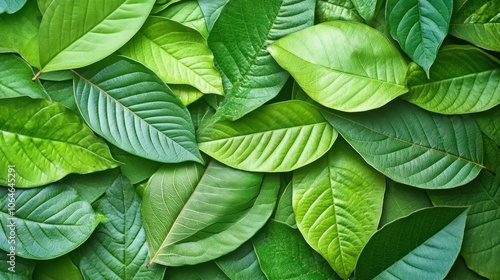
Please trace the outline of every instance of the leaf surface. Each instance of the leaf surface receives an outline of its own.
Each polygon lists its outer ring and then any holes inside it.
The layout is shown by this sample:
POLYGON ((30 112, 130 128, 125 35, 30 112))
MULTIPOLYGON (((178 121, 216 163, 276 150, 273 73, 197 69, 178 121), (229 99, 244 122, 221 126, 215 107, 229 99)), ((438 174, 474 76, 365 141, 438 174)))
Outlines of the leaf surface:
POLYGON ((336 20, 356 21, 361 22, 362 18, 359 14, 356 8, 351 0, 318 0, 316 4, 316 8, 315 15, 317 22, 321 23, 329 21, 336 20))
POLYGON ((187 1, 183 1, 171 6, 160 13, 157 14, 157 16, 164 17, 178 22, 184 25, 192 28, 196 30, 206 38, 207 38, 209 33, 207 27, 203 13, 197 0, 189 0, 187 1))
POLYGON ((78 266, 74 264, 68 254, 59 257, 54 259, 43 261, 38 261, 35 269, 33 273, 33 278, 31 279, 38 280, 82 280, 84 279, 82 275, 78 266))
POLYGON ((483 112, 473 115, 482 133, 486 135, 494 141, 500 147, 500 106, 497 106, 487 111, 483 112))
POLYGON ((221 12, 224 7, 229 1, 230 0, 198 0, 198 2, 205 18, 205 21, 209 32, 212 29, 214 24, 218 18, 221 12))
POLYGON ((265 280, 267 279, 260 267, 259 261, 256 254, 251 242, 249 241, 242 245, 237 249, 229 254, 215 260, 215 262, 224 273, 231 279, 240 279, 265 280))
POLYGON ((0 14, 5 13, 11 14, 15 13, 21 9, 26 3, 27 0, 0 0, 0 14))
POLYGON ((293 202, 292 198, 293 194, 293 187, 291 181, 285 188, 278 202, 275 212, 274 220, 288 225, 293 228, 297 228, 295 216, 293 209, 293 202))
POLYGON ((0 99, 7 98, 26 96, 33 98, 38 98, 50 100, 49 96, 42 86, 40 81, 32 81, 31 79, 34 75, 32 68, 24 60, 13 54, 0 54, 0 99))

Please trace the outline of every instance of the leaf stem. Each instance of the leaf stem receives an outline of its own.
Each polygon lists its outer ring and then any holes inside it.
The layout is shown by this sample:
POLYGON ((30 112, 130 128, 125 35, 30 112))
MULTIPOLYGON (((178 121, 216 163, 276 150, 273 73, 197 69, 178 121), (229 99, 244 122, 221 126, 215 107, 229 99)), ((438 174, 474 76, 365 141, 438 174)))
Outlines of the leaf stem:
POLYGON ((32 79, 33 82, 37 80, 41 74, 41 71, 38 71, 34 77, 32 79))

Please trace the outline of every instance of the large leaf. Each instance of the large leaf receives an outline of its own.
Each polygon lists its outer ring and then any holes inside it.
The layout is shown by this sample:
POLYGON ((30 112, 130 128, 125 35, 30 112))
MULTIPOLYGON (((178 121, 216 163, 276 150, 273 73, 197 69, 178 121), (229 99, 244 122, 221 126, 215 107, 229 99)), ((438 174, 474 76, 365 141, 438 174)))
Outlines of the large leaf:
POLYGON ((217 160, 235 168, 252 171, 277 172, 283 172, 293 170, 312 162, 322 156, 333 144, 338 135, 323 117, 316 106, 296 100, 282 102, 264 106, 234 122, 221 120, 198 129, 198 144, 200 149, 217 160))
POLYGON ((83 246, 80 266, 82 273, 86 279, 163 279, 163 275, 165 271, 165 267, 158 265, 153 265, 147 269, 146 265, 148 258, 148 251, 145 233, 142 223, 140 208, 141 201, 132 184, 123 176, 118 176, 102 198, 94 206, 96 210, 106 215, 107 220, 103 222, 97 227, 90 240, 83 246))
POLYGON ((339 132, 361 155, 368 163, 393 180, 401 183, 427 189, 450 188, 465 184, 475 178, 483 167, 482 162, 483 158, 482 137, 478 128, 473 119, 467 116, 447 116, 430 113, 406 102, 397 100, 382 108, 368 112, 353 114, 332 111, 325 113, 325 117, 339 132))
POLYGON ((500 146, 500 106, 497 106, 487 111, 483 112, 473 115, 481 131, 490 138, 495 141, 498 146, 500 146))
POLYGON ((357 11, 356 8, 351 0, 317 0, 315 13, 316 21, 321 23, 334 20, 338 20, 357 21, 362 22, 362 18, 357 11))
MULTIPOLYGON (((469 206, 469 210, 465 232, 464 241, 461 252, 468 266, 479 274, 490 279, 500 279, 500 268, 497 263, 500 258, 500 237, 499 233, 500 223, 500 176, 495 176, 485 170, 481 172, 477 179, 465 186, 444 192, 445 191, 435 191, 429 192, 432 202, 437 205, 462 206, 469 206)), ((492 141, 485 137, 485 164, 487 164, 500 175, 500 148, 492 141)))
POLYGON ((408 75, 408 81, 409 93, 401 97, 427 110, 445 114, 462 114, 483 111, 493 107, 500 103, 500 63, 497 59, 475 47, 469 46, 453 46, 449 45, 444 47, 439 53, 435 64, 430 71, 430 79, 427 78, 425 73, 421 68, 413 63, 408 75))
POLYGON ((209 34, 203 13, 197 0, 190 0, 184 1, 171 6, 163 11, 156 16, 164 17, 178 22, 194 29, 201 33, 203 37, 207 38, 209 34))
POLYGON ((439 49, 444 39, 448 33, 449 25, 452 13, 453 0, 387 0, 386 7, 386 20, 391 36, 397 41, 401 47, 409 57, 423 68, 428 77, 429 75, 429 70, 435 59, 439 49))
POLYGON ((25 5, 27 0, 0 0, 0 14, 5 13, 12 14, 18 11, 25 5))
MULTIPOLYGON (((73 81, 52 82, 54 81, 43 81, 43 87, 49 96, 51 100, 57 102, 61 104, 67 108, 80 115, 80 113, 76 104, 73 91, 73 81)), ((53 73, 52 71, 48 73, 53 73)))
POLYGON ((265 280, 267 279, 262 271, 256 254, 252 245, 250 241, 245 243, 237 249, 229 254, 215 260, 215 262, 219 267, 230 279, 240 279, 265 280))
POLYGON ((276 40, 313 24, 315 0, 260 0, 256 1, 234 0, 226 4, 209 35, 208 42, 214 53, 216 64, 220 71, 226 96, 216 115, 225 119, 235 120, 257 108, 277 95, 288 79, 289 74, 278 65, 268 52, 267 47, 276 40))
POLYGON ((241 171, 233 169, 212 160, 206 168, 196 163, 185 163, 174 165, 166 165, 153 175, 143 195, 142 212, 149 248, 151 262, 172 266, 179 266, 204 262, 214 259, 233 251, 255 234, 265 223, 273 211, 279 186, 279 178, 273 175, 265 177, 261 174, 241 171))
POLYGON ((88 239, 100 220, 89 203, 81 199, 74 190, 68 190, 57 184, 52 184, 44 187, 28 189, 18 189, 13 192, 6 188, 0 188, 1 198, 13 198, 14 202, 4 199, 0 200, 0 218, 10 224, 14 223, 15 227, 10 227, 6 224, 0 231, 0 248, 7 251, 12 245, 7 240, 12 236, 11 229, 16 230, 14 235, 15 241, 16 253, 19 257, 34 259, 49 259, 64 255, 81 245, 84 241, 88 239))
POLYGON ((466 219, 467 208, 436 207, 424 209, 386 225, 379 231, 373 235, 359 257, 355 273, 356 279, 406 279, 410 274, 412 279, 444 279, 458 255, 462 241, 466 219))
POLYGON ((112 56, 89 67, 76 71, 74 83, 76 103, 85 120, 94 131, 116 146, 126 151, 139 156, 160 162, 201 161, 201 156, 196 145, 193 125, 188 111, 165 84, 150 70, 141 64, 126 58, 116 56, 112 56))
POLYGON ((16 187, 25 188, 44 185, 58 180, 70 173, 76 173, 85 174, 116 167, 119 163, 113 159, 106 144, 100 139, 94 136, 91 130, 73 112, 59 104, 44 100, 34 100, 26 97, 4 99, 0 104, 0 156, 0 175, 0 185, 7 185, 7 167, 15 164, 16 180, 16 187))
POLYGON ((14 255, 16 253, 0 251, 0 278, 6 280, 32 280, 32 274, 34 270, 35 266, 35 261, 24 259, 14 255), (11 259, 12 255, 14 257, 11 259))
POLYGON ((149 17, 141 29, 119 52, 141 62, 157 73, 164 82, 174 84, 187 84, 192 86, 204 93, 210 93, 223 94, 222 83, 220 76, 214 66, 213 55, 202 35, 195 30, 175 21, 160 17, 149 17))
POLYGON ((288 70, 303 90, 316 101, 325 106, 344 111, 363 111, 379 107, 407 91, 406 84, 407 65, 401 55, 382 33, 366 25, 354 22, 336 21, 331 21, 297 32, 278 41, 269 47, 269 51, 282 67, 288 70))
POLYGON ((458 5, 450 24, 450 34, 457 37, 468 41, 480 47, 491 50, 500 51, 500 36, 498 35, 500 31, 500 3, 496 0, 466 0, 460 5, 458 5))
POLYGON ((11 54, 0 54, 0 99, 7 98, 25 96, 35 98, 50 99, 39 81, 33 82, 31 79, 34 74, 32 68, 22 59, 15 55, 11 54))
POLYGON ((86 66, 102 59, 116 51, 128 41, 140 28, 149 14, 154 4, 155 0, 110 0, 106 1, 96 0, 76 0, 72 1, 60 0, 53 0, 44 13, 41 24, 39 38, 41 71, 45 72, 86 66))
POLYGON ((294 172, 293 177, 293 206, 298 228, 307 242, 327 260, 332 268, 344 279, 348 279, 355 267, 359 254, 377 228, 381 216, 385 185, 385 177, 363 161, 361 157, 344 141, 337 141, 331 150, 325 156, 311 164, 294 172))

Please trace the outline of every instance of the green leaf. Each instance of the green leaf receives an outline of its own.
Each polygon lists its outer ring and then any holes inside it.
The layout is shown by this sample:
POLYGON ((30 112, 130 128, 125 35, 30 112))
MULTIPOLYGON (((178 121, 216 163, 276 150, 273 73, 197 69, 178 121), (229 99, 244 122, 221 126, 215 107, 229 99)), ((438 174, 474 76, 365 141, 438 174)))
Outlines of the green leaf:
POLYGON ((0 173, 0 185, 7 185, 8 180, 7 167, 15 164, 15 182, 17 188, 26 188, 40 186, 56 181, 71 173, 86 174, 115 167, 119 164, 111 156, 108 148, 102 140, 94 136, 91 130, 80 120, 78 116, 60 104, 40 99, 34 100, 26 97, 4 99, 0 104, 0 154, 0 173))
POLYGON ((214 24, 218 18, 220 14, 220 13, 224 7, 229 1, 230 0, 198 0, 198 2, 202 11, 204 15, 208 31, 212 29, 214 24))
POLYGON ((240 279, 265 280, 267 279, 260 267, 258 259, 251 242, 250 241, 245 243, 237 249, 229 254, 215 260, 215 262, 220 269, 231 279, 240 279))
POLYGON ((21 9, 26 3, 27 0, 0 0, 0 14, 5 13, 11 14, 15 13, 21 9))
POLYGON ((341 278, 348 279, 354 269, 359 254, 370 238, 372 234, 376 232, 382 211, 382 205, 385 187, 385 177, 363 161, 363 160, 346 142, 339 139, 333 147, 325 156, 311 164, 294 172, 293 177, 293 206, 298 228, 310 246, 321 254, 341 278))
POLYGON ((372 22, 375 17, 379 3, 382 1, 378 0, 352 0, 352 2, 361 16, 363 17, 366 22, 372 22))
POLYGON ((249 171, 284 172, 299 168, 316 160, 329 150, 337 137, 337 133, 322 116, 317 107, 302 101, 294 100, 263 106, 234 122, 221 120, 198 129, 198 143, 200 150, 221 162, 235 168, 249 171))
POLYGON ((29 260, 24 259, 17 256, 11 260, 11 258, 8 254, 14 255, 14 253, 9 252, 5 252, 0 250, 0 278, 7 280, 32 280, 32 274, 35 267, 35 261, 29 260))
POLYGON ((203 13, 197 0, 188 0, 173 5, 156 15, 163 17, 176 21, 184 25, 194 29, 201 33, 203 37, 207 38, 209 34, 203 13))
POLYGON ((412 279, 444 279, 458 255, 462 241, 467 212, 467 208, 434 207, 424 209, 388 224, 372 236, 370 240, 361 253, 356 266, 355 275, 356 279, 406 279, 410 274, 412 279))
POLYGON ((293 211, 292 200, 293 189, 292 191, 292 183, 290 182, 285 188, 279 200, 275 213, 274 220, 281 222, 288 225, 293 228, 297 228, 295 216, 293 211))
POLYGON ((21 58, 12 54, 0 54, 0 99, 7 98, 26 96, 33 98, 41 98, 51 100, 39 81, 33 82, 31 79, 34 75, 32 68, 21 58))
POLYGON ((289 71, 300 86, 310 97, 324 106, 344 111, 364 111, 380 107, 400 95, 407 92, 406 83, 407 64, 397 50, 382 33, 366 25, 360 23, 340 21, 331 21, 297 32, 278 41, 269 47, 269 51, 282 67, 289 71))
POLYGON ((75 265, 68 255, 65 255, 58 258, 50 260, 44 261, 38 261, 35 269, 33 275, 33 280, 84 280, 76 263, 75 265))
POLYGON ((0 195, 4 198, 13 198, 14 202, 4 199, 0 200, 0 213, 1 219, 9 224, 15 223, 15 227, 4 226, 0 231, 0 248, 7 251, 11 246, 7 240, 12 236, 11 229, 14 228, 16 234, 14 235, 15 241, 16 253, 19 257, 34 259, 50 259, 61 256, 75 249, 88 239, 99 222, 100 218, 94 211, 89 203, 81 199, 74 190, 69 190, 56 183, 41 188, 23 189, 17 189, 13 192, 6 188, 0 188, 0 195))
POLYGON ((324 114, 326 119, 334 126, 349 144, 353 146, 367 162, 392 180, 409 185, 429 189, 442 189, 451 188, 465 184, 475 178, 483 167, 482 163, 483 157, 481 134, 473 119, 465 115, 455 116, 449 116, 434 114, 403 101, 397 100, 377 110, 353 114, 331 111, 324 114))
POLYGON ((230 280, 219 267, 213 262, 206 262, 208 263, 197 264, 199 265, 176 267, 169 267, 165 276, 165 280, 230 280))
POLYGON ((226 96, 216 114, 217 117, 233 120, 240 118, 249 112, 259 107, 277 95, 288 79, 290 75, 276 63, 267 50, 269 45, 280 38, 309 26, 313 25, 315 0, 276 0, 260 1, 232 0, 224 8, 210 33, 208 40, 209 45, 214 53, 216 64, 220 71, 226 96))
POLYGON ((92 173, 83 175, 77 174, 71 174, 62 179, 59 183, 65 187, 73 188, 78 194, 82 199, 92 204, 93 203, 100 198, 113 183, 119 175, 119 169, 115 168, 115 169, 92 173))
POLYGON ((483 112, 474 115, 474 117, 482 133, 483 133, 493 140, 500 147, 500 106, 497 106, 487 111, 483 112))
POLYGON ((430 79, 427 78, 425 73, 420 67, 415 64, 412 65, 408 74, 408 81, 409 93, 401 97, 429 111, 445 114, 463 114, 484 111, 493 107, 500 103, 500 63, 497 59, 475 47, 469 46, 455 46, 449 45, 442 48, 437 57, 435 65, 430 70, 430 79))
POLYGON ((106 215, 107 220, 103 222, 97 227, 90 240, 83 247, 80 265, 82 273, 86 279, 162 279, 166 268, 155 264, 150 267, 146 267, 148 260, 148 251, 145 233, 142 223, 140 211, 141 201, 132 184, 123 176, 118 176, 102 198, 94 204, 96 210, 106 215))
POLYGON ((133 155, 118 148, 112 145, 111 144, 110 149, 112 156, 124 164, 120 166, 121 173, 130 180, 132 184, 136 184, 144 181, 148 179, 160 168, 162 164, 158 162, 149 160, 144 158, 133 155))
POLYGON ((73 91, 73 81, 52 82, 54 81, 43 81, 43 87, 50 97, 51 100, 59 103, 79 115, 80 113, 76 104, 76 103, 73 91))
POLYGON ((317 0, 316 3, 315 17, 317 22, 321 23, 329 21, 336 20, 355 21, 362 22, 363 20, 357 11, 352 0, 317 0))
POLYGON ((450 34, 454 36, 468 41, 482 48, 496 51, 500 51, 500 36, 498 35, 500 30, 500 3, 496 0, 465 0, 454 13, 450 25, 450 34))
POLYGON ((189 85, 178 85, 172 84, 168 86, 170 87, 170 88, 173 92, 181 101, 185 106, 187 106, 201 98, 204 94, 199 90, 189 85))
POLYGON ((192 86, 204 93, 208 93, 223 94, 222 83, 220 75, 214 65, 213 56, 212 52, 208 47, 207 42, 199 32, 178 22, 164 18, 152 16, 148 18, 144 25, 140 30, 124 47, 120 49, 120 53, 143 63, 155 72, 164 82, 172 84, 187 84, 192 86))
POLYGON ((429 69, 433 64, 439 49, 444 39, 448 33, 449 25, 452 13, 453 0, 387 0, 386 7, 386 17, 387 25, 391 35, 399 44, 406 54, 424 69, 425 73, 429 76, 429 69))
POLYGON ((233 251, 255 234, 265 223, 272 213, 274 207, 279 186, 279 180, 277 176, 272 175, 264 177, 263 174, 246 172, 229 168, 213 160, 206 168, 196 163, 185 163, 174 165, 166 165, 153 175, 144 193, 142 206, 141 210, 149 246, 151 261, 168 266, 180 266, 188 264, 195 264, 212 260, 233 251))
POLYGON ((150 70, 141 64, 132 60, 117 56, 112 56, 89 67, 75 71, 74 85, 76 102, 83 117, 93 130, 114 145, 132 154, 149 159, 162 162, 177 162, 190 160, 200 162, 201 156, 196 145, 193 125, 188 111, 165 84, 150 70))
POLYGON ((54 0, 36 0, 36 2, 38 5, 39 9, 42 14, 44 14, 48 7, 52 2, 54 0))
POLYGON ((448 274, 445 279, 450 280, 454 280, 458 279, 463 280, 485 280, 487 279, 480 276, 471 270, 467 267, 463 258, 463 257, 459 256, 456 260, 453 266, 448 274))
POLYGON ((327 262, 308 245, 297 230, 274 220, 270 220, 267 224, 252 240, 257 255, 262 269, 268 279, 340 279, 330 267, 327 262))
MULTIPOLYGON (((498 261, 500 258, 500 236, 498 232, 500 225, 500 176, 495 176, 485 170, 480 173, 477 179, 465 186, 444 192, 445 191, 433 191, 428 193, 434 205, 465 206, 469 206, 469 210, 463 243, 461 253, 469 267, 479 274, 490 279, 496 279, 500 278, 500 270, 498 266, 498 261)), ((500 175, 500 148, 491 140, 485 137, 485 163, 500 175)))
POLYGON ((145 21, 153 6, 155 0, 115 0, 111 1, 91 0, 76 0, 69 2, 65 0, 53 0, 45 12, 42 19, 39 38, 41 71, 45 72, 86 66, 98 61, 113 53, 126 43, 140 28, 145 21))

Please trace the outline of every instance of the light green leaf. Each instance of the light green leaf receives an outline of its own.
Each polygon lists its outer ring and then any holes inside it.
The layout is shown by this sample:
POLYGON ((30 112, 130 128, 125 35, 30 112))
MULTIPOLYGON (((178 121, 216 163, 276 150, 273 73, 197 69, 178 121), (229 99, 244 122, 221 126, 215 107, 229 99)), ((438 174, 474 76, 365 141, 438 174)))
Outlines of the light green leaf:
POLYGON ((403 101, 396 100, 390 104, 379 109, 367 112, 353 114, 331 111, 324 114, 326 119, 333 125, 350 145, 354 147, 367 162, 392 180, 409 185, 429 189, 442 189, 451 188, 468 183, 477 176, 482 168, 483 155, 481 134, 473 119, 465 115, 455 116, 449 116, 434 114, 403 101))
POLYGON ((44 261, 38 261, 35 269, 33 273, 33 280, 83 280, 83 278, 77 264, 74 264, 69 255, 65 255, 58 258, 50 260, 44 261))
POLYGON ((48 7, 51 3, 54 0, 36 0, 36 2, 38 5, 39 9, 42 14, 44 14, 48 7))
POLYGON ((496 0, 464 0, 462 4, 457 6, 458 8, 454 13, 450 25, 450 34, 454 36, 468 41, 482 48, 496 51, 500 51, 500 38, 499 34, 500 30, 500 3, 496 0))
POLYGON ((363 17, 365 21, 369 23, 370 22, 374 20, 377 11, 377 7, 381 1, 379 0, 352 0, 352 2, 361 16, 363 17))
POLYGON ((187 84, 192 86, 204 93, 208 93, 223 94, 222 83, 220 75, 215 68, 214 64, 212 51, 208 47, 207 42, 199 32, 191 28, 185 26, 175 21, 159 17, 149 17, 141 29, 124 47, 120 49, 120 53, 143 63, 155 72, 164 82, 172 84, 187 84))
POLYGON ((231 279, 235 280, 238 279, 243 280, 247 279, 258 280, 265 280, 267 279, 260 267, 258 259, 251 242, 250 241, 245 243, 237 249, 229 254, 215 260, 215 262, 220 269, 231 279))
POLYGON ((11 256, 9 254, 13 256, 15 254, 10 252, 5 252, 0 250, 0 275, 1 279, 8 280, 32 280, 32 274, 35 268, 35 261, 24 259, 17 256, 11 260, 11 256))
POLYGON ((308 245, 297 230, 274 220, 270 220, 266 225, 252 240, 257 255, 262 269, 268 279, 340 279, 330 267, 327 262, 308 245))
POLYGON ((451 268, 460 251, 466 219, 467 208, 435 207, 424 209, 386 225, 381 230, 374 234, 361 253, 356 266, 355 275, 356 279, 407 279, 410 274, 412 279, 443 279, 451 268))
POLYGON ((251 171, 278 172, 284 172, 296 169, 314 161, 323 155, 333 144, 338 135, 323 117, 316 106, 296 100, 282 102, 263 106, 236 121, 217 121, 199 129, 197 134, 199 149, 217 160, 234 168, 251 171))
POLYGON ((140 28, 145 21, 153 6, 155 0, 113 0, 109 1, 93 0, 76 0, 72 1, 60 0, 53 0, 44 13, 41 24, 39 38, 41 71, 45 72, 86 66, 98 61, 113 53, 126 43, 140 28))
POLYGON ((153 161, 134 155, 133 155, 118 148, 113 145, 110 145, 110 150, 113 157, 123 163, 123 165, 120 165, 120 170, 122 174, 130 180, 132 184, 136 184, 144 181, 148 179, 163 165, 159 162, 153 161))
POLYGON ((4 99, 0 104, 0 154, 0 185, 7 186, 8 178, 7 169, 9 165, 15 165, 16 187, 25 188, 40 186, 56 181, 71 173, 86 174, 115 167, 119 164, 111 156, 108 148, 102 140, 94 136, 91 130, 80 120, 78 116, 60 104, 40 99, 34 100, 26 97, 4 99))
POLYGON ((203 13, 197 0, 187 0, 173 5, 164 10, 156 16, 164 17, 178 22, 194 29, 201 33, 203 37, 207 38, 209 33, 207 27, 203 13))
POLYGON ((145 266, 148 261, 148 251, 145 233, 142 223, 140 212, 141 201, 132 184, 123 176, 118 176, 102 198, 94 204, 96 210, 106 215, 107 220, 101 223, 96 229, 91 238, 82 249, 82 255, 80 266, 82 273, 86 279, 162 279, 165 272, 165 267, 153 264, 150 268, 145 266))
POLYGON ((154 14, 159 13, 168 7, 173 4, 182 1, 180 0, 156 0, 155 4, 151 12, 151 14, 154 14))
POLYGON ((484 111, 493 107, 500 103, 500 63, 497 59, 475 47, 469 46, 455 46, 449 45, 442 48, 437 57, 435 65, 430 70, 430 79, 427 79, 425 72, 415 64, 412 65, 408 74, 408 81, 409 93, 401 97, 429 111, 445 114, 463 114, 484 111))
POLYGON ((198 0, 198 2, 202 11, 204 15, 208 31, 212 29, 214 24, 218 18, 222 9, 229 1, 230 0, 198 0))
POLYGON ((324 106, 344 111, 364 111, 380 107, 400 95, 407 92, 406 83, 407 64, 397 50, 382 33, 366 25, 360 23, 340 21, 332 21, 317 25, 302 31, 297 32, 278 41, 269 47, 269 51, 282 67, 289 71, 300 86, 310 97, 324 106))
MULTIPOLYGON (((14 207, 8 205, 9 201, 5 199, 0 200, 0 215, 2 220, 9 224, 15 223, 16 254, 20 257, 34 259, 50 259, 61 256, 75 249, 88 239, 93 231, 100 221, 100 217, 96 214, 89 203, 81 199, 74 190, 69 190, 56 183, 41 188, 23 189, 16 189, 14 193, 7 188, 0 188, 1 197, 15 198, 14 207), (14 216, 14 220, 10 219, 14 216)), ((7 224, 0 229, 0 248, 7 251, 11 246, 7 241, 12 235, 7 224)))
POLYGON ((233 120, 240 118, 251 111, 259 107, 277 95, 288 79, 290 75, 278 65, 268 52, 267 47, 275 41, 287 35, 307 27, 313 25, 315 0, 275 0, 261 1, 231 0, 224 8, 210 33, 208 44, 214 53, 216 65, 220 70, 226 95, 215 117, 233 120))
POLYGON ((292 200, 292 196, 293 192, 292 187, 292 182, 290 182, 285 188, 279 200, 275 213, 274 220, 281 222, 288 225, 293 228, 297 228, 296 222, 295 215, 293 211, 292 200))
POLYGON ((168 86, 170 87, 170 88, 173 92, 181 101, 185 106, 187 106, 201 98, 204 94, 199 90, 189 85, 178 85, 172 84, 168 86))
POLYGON ((201 156, 196 145, 193 125, 188 111, 165 84, 149 69, 137 62, 118 56, 111 56, 91 66, 76 71, 74 82, 75 96, 76 102, 83 117, 93 130, 114 145, 130 153, 149 159, 162 162, 196 161, 201 163, 201 156))
POLYGON ((361 157, 343 140, 338 140, 331 150, 322 158, 303 168, 296 170, 293 175, 293 206, 298 228, 310 246, 321 254, 341 278, 348 279, 355 267, 360 252, 377 229, 382 211, 382 205, 385 187, 385 177, 363 161, 361 157))
POLYGON ((429 77, 429 69, 433 64, 439 49, 444 39, 448 33, 449 25, 452 13, 453 0, 387 0, 386 7, 386 17, 387 25, 391 35, 399 44, 406 54, 414 61, 421 66, 429 77))
POLYGON ((27 0, 0 0, 0 14, 5 13, 11 14, 15 13, 21 9, 26 3, 27 0))
POLYGON ((11 54, 0 54, 0 99, 7 98, 26 96, 33 98, 40 98, 50 100, 49 96, 42 86, 40 81, 32 81, 31 79, 34 75, 32 68, 22 59, 15 55, 11 54))
POLYGON ((196 163, 185 163, 174 165, 166 165, 153 175, 145 190, 141 209, 152 262, 170 266, 180 266, 188 264, 195 264, 212 260, 233 251, 255 234, 265 223, 273 212, 279 187, 279 177, 274 175, 264 176, 258 173, 251 173, 233 169, 212 160, 206 168, 196 163))
POLYGON ((72 71, 70 70, 57 70, 59 71, 45 72, 40 74, 38 78, 42 80, 51 81, 70 81, 73 79, 74 75, 72 71))
POLYGON ((483 133, 493 140, 500 147, 500 106, 497 106, 487 111, 476 114, 474 114, 474 117, 482 133, 483 133))
POLYGON ((316 9, 315 14, 317 22, 321 23, 334 20, 338 20, 355 21, 362 22, 363 20, 357 11, 354 5, 352 0, 316 0, 316 9))
MULTIPOLYGON (((470 268, 479 274, 490 279, 500 279, 500 269, 497 262, 500 258, 500 236, 498 233, 500 226, 500 176, 495 176, 485 170, 480 173, 477 179, 465 186, 444 192, 445 191, 435 191, 429 192, 432 202, 436 205, 463 206, 469 206, 469 210, 461 254, 470 268)), ((494 170, 497 174, 500 174, 500 148, 491 140, 485 137, 485 163, 494 170)))

